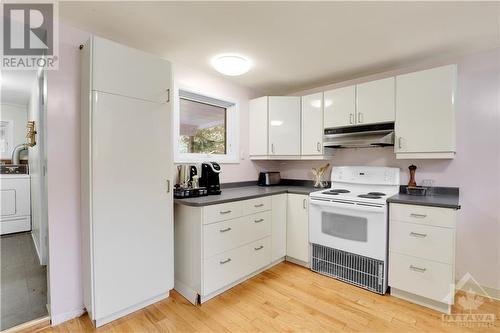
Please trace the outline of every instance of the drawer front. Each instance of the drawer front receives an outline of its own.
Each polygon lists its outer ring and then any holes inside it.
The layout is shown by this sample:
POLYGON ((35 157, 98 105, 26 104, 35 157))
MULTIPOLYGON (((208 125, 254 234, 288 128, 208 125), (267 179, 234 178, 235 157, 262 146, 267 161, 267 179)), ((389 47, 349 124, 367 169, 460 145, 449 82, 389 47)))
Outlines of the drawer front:
POLYGON ((456 210, 444 208, 414 205, 396 204, 390 203, 390 221, 395 220, 405 222, 439 226, 451 228, 455 228, 456 222, 456 210))
POLYGON ((262 212, 271 209, 271 198, 272 197, 268 196, 249 200, 246 200, 242 202, 243 208, 243 215, 248 215, 253 214, 258 212, 262 212))
POLYGON ((240 246, 265 237, 271 234, 271 211, 259 213, 231 220, 219 222, 203 226, 204 258, 208 258, 212 256, 240 246))
POLYGON ((448 228, 430 226, 412 223, 392 222, 390 225, 390 250, 395 252, 449 264, 454 264, 455 240, 455 230, 448 228))
POLYGON ((201 294, 207 295, 225 286, 230 284, 260 268, 261 268, 271 263, 271 247, 270 236, 263 239, 223 253, 215 256, 209 259, 204 259, 203 289, 201 294))
POLYGON ((401 254, 390 252, 389 261, 389 286, 431 299, 441 302, 450 304, 453 298, 454 293, 453 280, 453 266, 413 257, 401 254))
POLYGON ((233 202, 229 203, 222 204, 209 206, 205 207, 205 215, 204 224, 207 224, 219 221, 228 220, 236 218, 242 216, 242 206, 241 202, 233 202))

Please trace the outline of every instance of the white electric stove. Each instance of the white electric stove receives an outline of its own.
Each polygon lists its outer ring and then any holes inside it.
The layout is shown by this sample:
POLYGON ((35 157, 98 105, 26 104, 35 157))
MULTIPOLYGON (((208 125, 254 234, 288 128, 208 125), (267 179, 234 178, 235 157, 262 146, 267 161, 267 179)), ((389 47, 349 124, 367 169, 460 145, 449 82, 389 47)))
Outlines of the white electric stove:
POLYGON ((310 193, 309 226, 309 234, 311 246, 311 269, 315 271, 356 285, 384 295, 387 288, 387 244, 388 229, 387 198, 399 192, 399 168, 350 166, 332 168, 331 179, 332 183, 331 188, 310 193))

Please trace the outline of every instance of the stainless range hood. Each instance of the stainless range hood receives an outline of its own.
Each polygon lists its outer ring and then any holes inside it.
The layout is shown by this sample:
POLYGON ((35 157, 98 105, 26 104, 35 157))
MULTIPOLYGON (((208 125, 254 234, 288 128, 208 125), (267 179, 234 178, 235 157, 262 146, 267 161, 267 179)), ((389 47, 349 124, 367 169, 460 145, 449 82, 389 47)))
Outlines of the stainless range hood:
POLYGON ((336 128, 326 128, 324 131, 324 141, 323 143, 325 147, 338 148, 358 148, 375 147, 394 146, 394 123, 387 123, 367 125, 360 125, 336 128))

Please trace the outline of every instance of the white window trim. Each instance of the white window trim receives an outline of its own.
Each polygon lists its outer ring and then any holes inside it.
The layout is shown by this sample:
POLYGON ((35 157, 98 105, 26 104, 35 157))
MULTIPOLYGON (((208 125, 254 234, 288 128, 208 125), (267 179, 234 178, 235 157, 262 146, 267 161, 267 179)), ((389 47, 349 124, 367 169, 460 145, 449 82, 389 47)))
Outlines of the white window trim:
POLYGON ((174 163, 200 163, 208 161, 214 161, 223 164, 235 164, 239 163, 239 135, 240 131, 239 112, 239 103, 229 98, 219 96, 215 96, 198 91, 191 88, 180 85, 176 85, 173 95, 173 137, 174 163), (224 101, 234 105, 227 109, 226 118, 226 154, 210 154, 180 153, 179 150, 180 128, 180 102, 179 91, 181 90, 224 101))

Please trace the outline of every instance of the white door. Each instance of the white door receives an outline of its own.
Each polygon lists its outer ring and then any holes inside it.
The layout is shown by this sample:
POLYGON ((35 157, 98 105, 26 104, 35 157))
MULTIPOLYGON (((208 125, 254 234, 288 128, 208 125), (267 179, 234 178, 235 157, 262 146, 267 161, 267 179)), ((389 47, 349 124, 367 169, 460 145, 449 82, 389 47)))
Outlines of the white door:
POLYGON ((287 238, 286 234, 287 214, 287 194, 281 194, 272 196, 272 243, 271 258, 273 262, 282 258, 286 255, 286 246, 287 238))
POLYGON ((454 104, 457 70, 456 65, 450 65, 403 75, 396 76, 396 115, 395 130, 396 138, 395 153, 449 153, 455 151, 455 123, 454 104))
POLYGON ((324 127, 326 128, 350 126, 354 125, 356 121, 355 92, 355 86, 353 85, 324 92, 324 127))
POLYGON ((249 105, 249 156, 263 156, 268 154, 268 97, 264 96, 256 99, 250 100, 249 105))
POLYGON ((112 93, 124 96, 128 96, 160 103, 165 103, 170 97, 171 75, 159 75, 162 73, 170 73, 170 66, 169 62, 157 57, 135 49, 101 38, 94 36, 92 40, 93 66, 92 78, 93 82, 93 90, 112 93))
POLYGON ((93 198, 92 206, 94 294, 95 299, 94 318, 99 319, 168 292, 173 286, 173 209, 172 194, 168 187, 167 181, 173 173, 172 166, 172 152, 169 104, 152 102, 133 98, 98 92, 93 92, 92 130, 93 198))
POLYGON ((302 155, 323 155, 323 149, 323 93, 317 93, 302 97, 302 119, 301 123, 302 127, 302 138, 301 151, 302 155))
POLYGON ((356 86, 357 112, 357 124, 367 124, 391 122, 395 121, 395 80, 394 76, 389 78, 383 79, 360 84, 356 86))
POLYGON ((287 207, 287 226, 286 230, 287 236, 287 247, 286 252, 287 256, 301 261, 305 263, 309 263, 309 228, 308 224, 309 220, 308 215, 308 195, 288 194, 287 207))
POLYGON ((268 101, 269 123, 269 149, 270 155, 295 155, 293 156, 300 155, 300 116, 301 98, 294 96, 270 96, 268 101))

